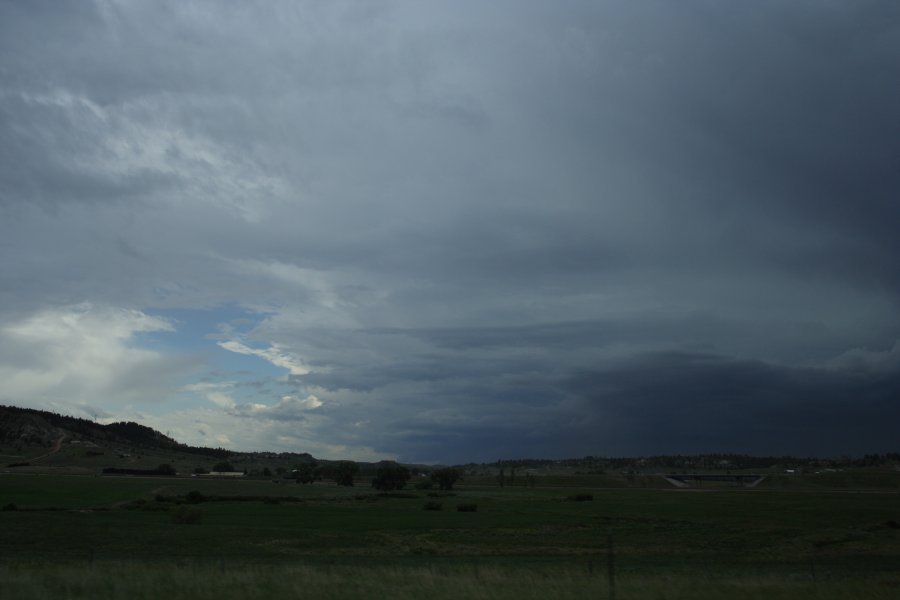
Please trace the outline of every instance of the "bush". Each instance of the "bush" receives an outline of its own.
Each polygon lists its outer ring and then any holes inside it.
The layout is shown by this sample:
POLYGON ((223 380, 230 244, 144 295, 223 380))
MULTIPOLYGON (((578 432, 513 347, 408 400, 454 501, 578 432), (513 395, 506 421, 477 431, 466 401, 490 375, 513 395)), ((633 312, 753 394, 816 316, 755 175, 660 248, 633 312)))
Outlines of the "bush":
POLYGON ((593 498, 592 494, 581 493, 583 494, 576 494, 568 497, 568 500, 573 501, 592 501, 593 498))
POLYGON ((425 503, 424 510, 433 511, 438 511, 442 510, 442 503, 434 501, 430 501, 425 503))
POLYGON ((203 512, 198 508, 190 507, 182 505, 173 513, 172 518, 173 523, 180 524, 199 524, 202 522, 203 512))
POLYGON ((200 492, 195 490, 189 492, 185 497, 185 502, 189 504, 197 504, 205 501, 206 497, 200 492))
POLYGON ((14 511, 18 510, 18 507, 13 503, 9 503, 0 508, 0 510, 5 511, 14 511))
POLYGON ((148 502, 144 499, 136 499, 121 505, 121 509, 130 510, 142 509, 148 502))
POLYGON ((415 489, 420 490, 429 490, 433 488, 433 482, 429 480, 425 480, 423 481, 419 481, 414 484, 415 489))
POLYGON ((157 467, 156 472, 161 475, 168 476, 175 476, 177 475, 176 471, 173 466, 167 463, 163 463, 157 467))
POLYGON ((477 505, 472 503, 463 503, 457 505, 457 512, 477 512, 477 505))

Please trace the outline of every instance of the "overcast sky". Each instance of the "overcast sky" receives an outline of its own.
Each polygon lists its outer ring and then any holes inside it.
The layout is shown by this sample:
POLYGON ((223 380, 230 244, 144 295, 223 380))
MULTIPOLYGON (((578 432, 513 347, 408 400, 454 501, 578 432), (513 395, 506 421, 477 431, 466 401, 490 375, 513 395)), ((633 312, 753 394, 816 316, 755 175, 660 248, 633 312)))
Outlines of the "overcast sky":
POLYGON ((98 419, 140 421, 187 443, 236 449, 309 452, 318 457, 451 463, 505 458, 722 452, 838 455, 897 451, 900 398, 900 2, 886 1, 428 1, 109 2, 0 1, 0 402, 98 419))

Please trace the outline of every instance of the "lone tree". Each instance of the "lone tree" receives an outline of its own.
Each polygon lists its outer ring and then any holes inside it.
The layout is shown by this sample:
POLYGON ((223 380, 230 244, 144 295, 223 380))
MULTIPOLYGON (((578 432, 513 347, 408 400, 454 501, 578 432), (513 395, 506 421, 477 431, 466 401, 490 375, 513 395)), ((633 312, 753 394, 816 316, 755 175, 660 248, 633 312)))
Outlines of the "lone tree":
POLYGON ((358 472, 359 468, 355 462, 349 461, 339 461, 332 467, 332 476, 335 482, 341 486, 354 486, 354 475, 358 472))
POLYGON ((453 486, 462 476, 461 471, 456 468, 448 467, 433 471, 431 475, 432 480, 437 483, 440 489, 448 491, 452 490, 453 486))
POLYGON ((317 462, 305 462, 297 465, 292 473, 298 484, 309 484, 321 478, 321 469, 317 462))
POLYGON ((399 490, 403 488, 410 477, 410 470, 392 461, 384 461, 379 467, 376 473, 376 477, 372 480, 372 486, 383 491, 399 490))

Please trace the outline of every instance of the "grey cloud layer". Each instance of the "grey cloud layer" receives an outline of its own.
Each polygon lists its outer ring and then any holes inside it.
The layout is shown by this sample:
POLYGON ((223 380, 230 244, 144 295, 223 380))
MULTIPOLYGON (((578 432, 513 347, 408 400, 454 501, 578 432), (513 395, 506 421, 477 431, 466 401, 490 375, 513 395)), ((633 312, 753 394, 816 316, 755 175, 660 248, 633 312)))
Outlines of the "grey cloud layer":
MULTIPOLYGON (((861 376, 839 358, 858 349, 887 355, 899 337, 900 259, 897 158, 900 154, 900 9, 895 2, 759 2, 742 5, 697 1, 677 3, 317 3, 4 3, 0 8, 0 323, 13 327, 37 314, 83 303, 140 310, 238 305, 266 315, 247 342, 277 345, 314 369, 285 383, 301 399, 314 392, 324 404, 313 409, 280 399, 281 390, 257 398, 271 410, 234 410, 235 428, 248 419, 303 422, 316 414, 315 441, 415 458, 464 459, 513 455, 726 449, 764 451, 767 437, 781 433, 797 442, 792 451, 860 451, 891 439, 881 424, 896 413, 896 369, 861 376), (679 414, 710 421, 709 438, 697 438, 679 414), (858 423, 838 436, 835 422, 858 423)), ((0 339, 1 367, 48 369, 22 346, 7 335, 0 339)), ((154 356, 160 372, 183 373, 154 356)), ((115 415, 116 398, 105 398, 102 410, 115 415)), ((10 399, 40 405, 41 397, 10 399)))

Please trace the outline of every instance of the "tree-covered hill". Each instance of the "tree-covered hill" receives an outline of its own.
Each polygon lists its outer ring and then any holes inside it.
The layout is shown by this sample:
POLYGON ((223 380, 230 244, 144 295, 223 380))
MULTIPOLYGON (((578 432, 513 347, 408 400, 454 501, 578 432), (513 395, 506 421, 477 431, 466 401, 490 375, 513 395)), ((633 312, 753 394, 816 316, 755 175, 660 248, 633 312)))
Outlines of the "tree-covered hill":
POLYGON ((50 446, 63 435, 70 441, 76 440, 103 445, 118 444, 137 449, 175 451, 213 456, 227 456, 234 453, 220 448, 201 448, 183 444, 149 427, 133 422, 117 422, 103 425, 86 419, 33 409, 0 405, 0 442, 7 445, 50 446))

